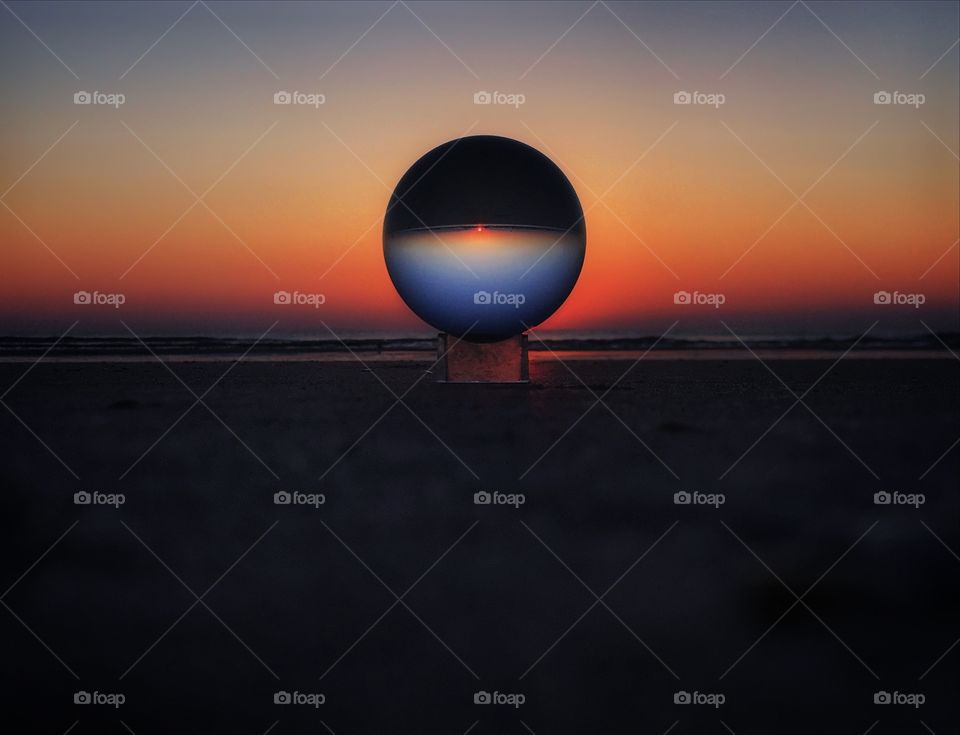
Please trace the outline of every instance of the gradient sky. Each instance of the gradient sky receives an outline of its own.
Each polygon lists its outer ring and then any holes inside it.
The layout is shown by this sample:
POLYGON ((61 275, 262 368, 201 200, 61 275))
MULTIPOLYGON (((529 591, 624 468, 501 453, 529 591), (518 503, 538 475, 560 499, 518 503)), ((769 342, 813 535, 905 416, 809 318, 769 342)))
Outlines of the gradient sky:
POLYGON ((142 333, 257 334, 279 318, 278 333, 326 336, 319 319, 344 332, 423 333, 431 331, 400 302, 383 265, 380 223, 393 185, 423 152, 466 133, 505 134, 549 154, 570 178, 587 213, 587 257, 573 295, 542 330, 652 334, 680 318, 680 333, 723 333, 720 318, 752 334, 858 333, 880 318, 879 332, 925 332, 920 320, 941 331, 958 329, 960 90, 957 2, 847 3, 440 3, 9 3, 0 9, 0 126, 1 333, 59 333, 79 318, 78 333, 122 333, 121 318, 142 333), (273 305, 273 292, 280 290, 325 294, 322 309, 273 305), (724 293, 722 309, 675 305, 673 295, 679 290, 724 293), (124 293, 121 310, 72 303, 76 290, 124 293), (73 105, 77 90, 123 93, 121 108, 73 105), (925 294, 922 308, 873 305, 878 290, 925 294), (724 94, 721 108, 672 104, 677 90, 724 94), (520 108, 472 104, 477 90, 524 94, 520 108), (277 90, 324 94, 322 107, 273 105, 277 90), (924 94, 923 106, 874 105, 873 94, 879 90, 924 94))

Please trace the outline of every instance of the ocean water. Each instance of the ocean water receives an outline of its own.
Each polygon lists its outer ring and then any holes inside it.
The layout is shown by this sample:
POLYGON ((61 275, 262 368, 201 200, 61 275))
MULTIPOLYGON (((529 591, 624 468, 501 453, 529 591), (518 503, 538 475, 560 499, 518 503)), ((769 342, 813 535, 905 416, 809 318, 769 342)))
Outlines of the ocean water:
MULTIPOLYGON (((345 361, 382 362, 418 361, 431 363, 437 358, 435 337, 406 337, 354 335, 343 337, 348 349, 336 339, 283 338, 262 340, 251 350, 256 337, 229 338, 153 336, 143 338, 153 353, 170 362, 216 362, 233 361, 244 355, 244 362, 338 362, 345 361)), ((582 337, 573 338, 529 339, 530 361, 556 360, 635 360, 641 357, 646 360, 723 360, 756 359, 749 351, 729 340, 695 338, 621 337, 582 337)), ((0 337, 0 363, 33 363, 42 357, 43 362, 149 362, 157 359, 133 337, 83 337, 0 337)), ((954 359, 953 355, 932 337, 922 338, 863 340, 843 359, 954 359)), ((747 338, 755 355, 764 360, 787 359, 836 359, 851 343, 853 339, 819 340, 778 338, 773 340, 747 338)), ((960 348, 956 335, 946 335, 945 341, 955 353, 960 348)))

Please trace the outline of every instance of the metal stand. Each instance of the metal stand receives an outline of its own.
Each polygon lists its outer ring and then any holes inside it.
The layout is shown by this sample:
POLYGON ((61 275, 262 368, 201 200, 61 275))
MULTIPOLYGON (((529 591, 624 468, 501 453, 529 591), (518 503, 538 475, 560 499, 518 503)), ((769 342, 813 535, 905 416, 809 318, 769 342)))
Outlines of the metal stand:
POLYGON ((459 340, 445 333, 440 333, 437 340, 438 358, 438 382, 457 383, 529 383, 527 334, 521 334, 501 341, 489 343, 473 343, 459 340))

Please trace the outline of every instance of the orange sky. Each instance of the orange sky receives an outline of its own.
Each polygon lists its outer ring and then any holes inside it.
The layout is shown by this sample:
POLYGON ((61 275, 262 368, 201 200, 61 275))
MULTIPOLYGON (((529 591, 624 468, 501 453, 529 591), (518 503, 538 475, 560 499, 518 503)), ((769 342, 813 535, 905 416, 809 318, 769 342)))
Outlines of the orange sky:
POLYGON ((823 17, 857 54, 861 62, 799 5, 724 77, 719 78, 786 8, 778 4, 713 8, 710 20, 697 17, 693 9, 611 5, 663 63, 600 5, 533 67, 535 61, 589 5, 539 6, 477 4, 411 6, 442 42, 399 5, 337 63, 330 66, 390 5, 282 7, 267 15, 255 5, 216 7, 249 50, 202 8, 190 13, 121 80, 120 75, 187 7, 158 3, 139 13, 112 7, 11 6, 64 61, 64 67, 10 15, 0 20, 5 108, 0 158, 2 277, 0 332, 54 332, 78 318, 92 331, 120 332, 119 317, 153 332, 258 332, 276 318, 291 332, 310 334, 319 318, 342 329, 406 333, 429 330, 399 301, 383 265, 380 221, 391 189, 409 166, 431 147, 469 132, 511 136, 549 154, 569 176, 587 213, 587 260, 573 295, 543 330, 654 332, 679 318, 706 332, 722 318, 739 319, 759 332, 852 331, 870 324, 874 291, 924 292, 923 314, 899 308, 892 317, 958 328, 958 49, 922 76, 958 34, 955 8, 910 4, 851 15, 823 7, 823 17), (274 306, 272 296, 277 289, 325 294, 322 310, 274 306), (73 92, 86 89, 123 92, 128 100, 119 108, 73 105, 73 92), (724 293, 723 311, 673 304, 679 290, 724 293), (322 107, 273 105, 273 92, 286 89, 324 93, 322 107), (74 306, 77 290, 124 293, 123 308, 74 306), (673 105, 677 90, 706 90, 727 96, 722 107, 673 105), (521 107, 473 105, 473 92, 483 89, 523 93, 521 107), (922 107, 874 105, 873 94, 885 89, 924 93, 922 107), (305 30, 322 27, 320 44, 305 30))

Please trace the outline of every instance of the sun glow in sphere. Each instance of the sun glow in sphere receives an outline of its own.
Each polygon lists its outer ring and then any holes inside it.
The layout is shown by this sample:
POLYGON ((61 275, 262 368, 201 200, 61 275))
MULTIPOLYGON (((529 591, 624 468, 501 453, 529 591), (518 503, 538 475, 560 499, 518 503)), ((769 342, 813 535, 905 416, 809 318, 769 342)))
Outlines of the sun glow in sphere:
POLYGON ((571 183, 551 160, 530 146, 508 138, 493 136, 472 136, 446 142, 421 157, 401 179, 391 197, 383 225, 384 255, 388 271, 401 298, 419 317, 437 329, 473 341, 494 341, 511 337, 541 323, 564 302, 578 279, 585 255, 586 230, 581 206, 571 183))

